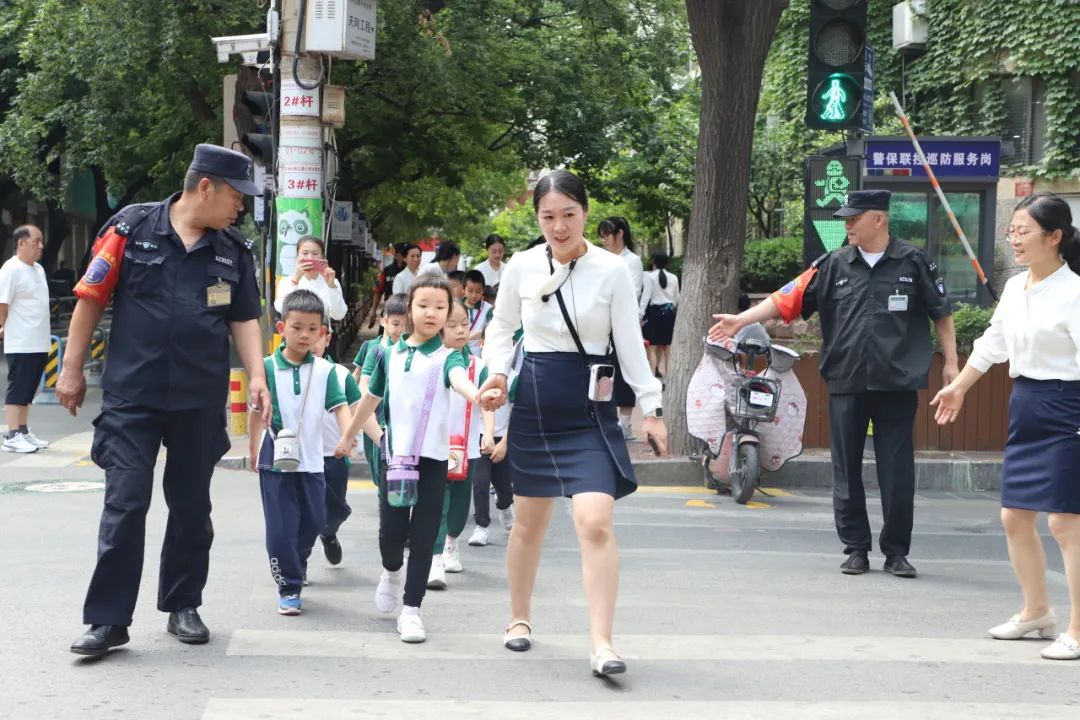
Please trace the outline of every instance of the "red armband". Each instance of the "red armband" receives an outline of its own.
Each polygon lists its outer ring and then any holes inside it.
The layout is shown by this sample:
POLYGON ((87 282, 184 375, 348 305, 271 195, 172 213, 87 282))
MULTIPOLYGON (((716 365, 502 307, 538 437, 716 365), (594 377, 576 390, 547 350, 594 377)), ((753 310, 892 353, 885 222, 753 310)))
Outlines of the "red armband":
POLYGON ((773 302, 779 310, 781 318, 786 322, 791 322, 801 314, 805 292, 818 270, 816 264, 805 271, 795 279, 788 283, 770 296, 773 302))
POLYGON ((74 294, 81 299, 91 299, 103 305, 107 304, 119 280, 120 267, 123 256, 127 238, 117 232, 116 227, 110 227, 102 236, 95 241, 93 248, 94 255, 84 275, 74 289, 74 294))

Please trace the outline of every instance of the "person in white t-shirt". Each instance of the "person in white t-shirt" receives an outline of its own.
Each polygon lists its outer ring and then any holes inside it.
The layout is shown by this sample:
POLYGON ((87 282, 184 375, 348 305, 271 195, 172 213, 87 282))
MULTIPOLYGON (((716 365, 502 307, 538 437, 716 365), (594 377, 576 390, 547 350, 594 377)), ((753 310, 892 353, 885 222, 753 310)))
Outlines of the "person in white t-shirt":
POLYGON ((418 274, 422 255, 421 249, 417 245, 409 243, 405 254, 406 264, 405 268, 395 276, 393 287, 393 294, 400 294, 407 295, 418 274))
POLYGON ((477 265, 474 269, 482 273, 487 287, 495 287, 500 284, 504 266, 504 261, 506 249, 505 241, 499 234, 490 234, 485 241, 487 259, 477 265))
POLYGON ((43 268, 38 263, 43 251, 43 234, 37 226, 25 225, 15 229, 12 237, 16 243, 16 254, 0 267, 0 336, 3 340, 8 369, 8 384, 5 400, 5 414, 8 429, 0 446, 4 452, 31 453, 48 446, 48 442, 38 439, 29 428, 29 411, 45 368, 50 346, 50 318, 48 284, 43 268))
POLYGON ((342 320, 349 311, 340 284, 336 279, 336 274, 325 259, 325 248, 322 240, 313 236, 304 236, 298 241, 296 267, 292 275, 281 279, 278 284, 274 305, 278 313, 282 313, 285 299, 291 293, 299 289, 307 289, 318 295, 323 302, 327 314, 331 320, 342 320))

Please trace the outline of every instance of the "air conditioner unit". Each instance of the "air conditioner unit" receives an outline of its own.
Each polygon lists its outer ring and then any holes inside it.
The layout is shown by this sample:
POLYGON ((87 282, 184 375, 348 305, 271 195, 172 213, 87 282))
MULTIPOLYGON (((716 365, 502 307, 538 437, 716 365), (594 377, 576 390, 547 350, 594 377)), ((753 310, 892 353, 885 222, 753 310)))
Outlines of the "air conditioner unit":
POLYGON ((926 0, 908 0, 894 6, 892 18, 893 26, 893 46, 895 50, 921 50, 925 48, 928 34, 929 23, 926 0))
POLYGON ((307 0, 303 44, 303 52, 327 54, 340 59, 363 59, 370 60, 375 59, 377 0, 307 0))

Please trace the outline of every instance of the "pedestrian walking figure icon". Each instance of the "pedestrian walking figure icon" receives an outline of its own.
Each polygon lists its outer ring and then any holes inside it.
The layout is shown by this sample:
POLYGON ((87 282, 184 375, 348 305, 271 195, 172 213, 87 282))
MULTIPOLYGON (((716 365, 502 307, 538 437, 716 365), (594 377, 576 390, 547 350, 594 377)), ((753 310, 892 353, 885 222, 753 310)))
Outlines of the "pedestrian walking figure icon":
POLYGON ((825 170, 826 177, 815 181, 815 186, 823 188, 823 196, 815 201, 818 207, 825 207, 833 202, 843 204, 846 199, 847 191, 851 183, 845 174, 843 164, 835 159, 828 163, 825 170))
POLYGON ((844 106, 847 100, 847 94, 842 86, 839 78, 835 77, 831 79, 828 89, 822 94, 821 99, 827 103, 821 117, 824 121, 843 122, 846 117, 844 106))

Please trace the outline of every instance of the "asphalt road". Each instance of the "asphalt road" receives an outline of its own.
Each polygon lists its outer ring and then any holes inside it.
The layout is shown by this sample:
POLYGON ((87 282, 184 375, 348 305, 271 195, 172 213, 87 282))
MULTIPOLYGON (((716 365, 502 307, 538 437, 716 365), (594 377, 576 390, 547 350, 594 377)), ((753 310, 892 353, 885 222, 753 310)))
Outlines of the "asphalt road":
MULTIPOLYGON (((452 577, 449 591, 429 594, 423 608, 430 641, 415 647, 399 642, 392 617, 378 615, 371 602, 378 575, 375 494, 359 482, 350 491, 354 514, 341 532, 345 561, 331 568, 315 549, 302 617, 280 617, 263 547, 263 527, 256 475, 219 470, 214 485, 216 540, 202 614, 214 635, 207 646, 183 646, 164 632, 165 616, 155 610, 157 559, 166 514, 158 487, 148 522, 148 550, 141 597, 129 645, 96 662, 80 659, 66 649, 80 631, 81 600, 93 566, 102 476, 71 443, 71 450, 50 449, 36 458, 3 458, 0 464, 1 615, 6 638, 0 658, 0 718, 440 718, 876 718, 1079 718, 1080 663, 1041 661, 1039 641, 1007 642, 989 640, 985 630, 1015 612, 1020 597, 1007 562, 995 495, 919 495, 912 559, 921 575, 912 581, 880 573, 881 555, 871 557, 875 572, 859 577, 842 576, 829 496, 815 490, 776 496, 747 509, 696 489, 649 488, 619 503, 616 524, 624 562, 615 641, 629 663, 629 673, 612 682, 591 677, 587 663, 587 626, 575 537, 566 507, 560 506, 548 538, 535 597, 533 652, 516 655, 499 643, 509 613, 503 566, 505 535, 497 530, 493 546, 462 549, 466 573, 452 577)), ((1061 617, 1068 608, 1059 554, 1047 535, 1052 597, 1061 617)))

